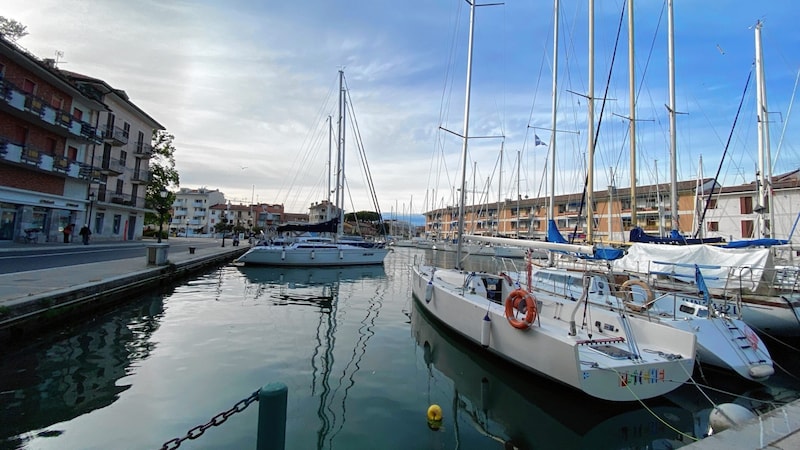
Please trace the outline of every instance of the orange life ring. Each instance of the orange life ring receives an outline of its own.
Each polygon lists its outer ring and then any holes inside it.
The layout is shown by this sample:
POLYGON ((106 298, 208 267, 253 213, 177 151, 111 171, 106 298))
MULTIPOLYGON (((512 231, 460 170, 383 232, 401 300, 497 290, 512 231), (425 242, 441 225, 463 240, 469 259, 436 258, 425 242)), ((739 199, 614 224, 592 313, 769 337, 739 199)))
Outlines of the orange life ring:
POLYGON ((520 329, 528 329, 536 318, 536 302, 534 296, 522 289, 516 289, 510 293, 505 302, 505 315, 510 325, 515 328, 520 329), (526 311, 524 320, 517 319, 514 311, 519 309, 524 300, 526 311))

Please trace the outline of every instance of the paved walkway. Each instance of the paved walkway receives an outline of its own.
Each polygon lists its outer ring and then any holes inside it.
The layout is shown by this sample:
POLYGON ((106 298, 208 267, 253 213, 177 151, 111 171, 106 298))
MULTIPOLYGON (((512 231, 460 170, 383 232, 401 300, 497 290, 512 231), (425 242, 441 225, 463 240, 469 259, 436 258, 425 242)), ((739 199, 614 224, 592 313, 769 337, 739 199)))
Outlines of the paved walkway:
MULTIPOLYGON (((128 245, 142 246, 141 256, 132 258, 77 265, 65 270, 61 267, 6 274, 0 274, 0 306, 14 306, 46 297, 50 293, 62 292, 71 289, 78 289, 92 283, 98 283, 140 272, 159 270, 158 266, 148 265, 146 248, 141 244, 155 244, 154 240, 131 242, 100 242, 91 244, 93 248, 128 245)), ((194 255, 185 250, 168 252, 168 262, 177 264, 194 260, 201 260, 211 256, 241 251, 243 246, 233 247, 227 239, 225 247, 221 247, 221 240, 193 238, 170 238, 171 241, 206 243, 213 242, 217 244, 210 247, 197 247, 194 255)), ((43 245, 32 246, 23 244, 4 244, 0 249, 0 255, 4 252, 26 250, 34 251, 41 250, 43 245)), ((73 244, 44 244, 51 246, 53 249, 73 244)))

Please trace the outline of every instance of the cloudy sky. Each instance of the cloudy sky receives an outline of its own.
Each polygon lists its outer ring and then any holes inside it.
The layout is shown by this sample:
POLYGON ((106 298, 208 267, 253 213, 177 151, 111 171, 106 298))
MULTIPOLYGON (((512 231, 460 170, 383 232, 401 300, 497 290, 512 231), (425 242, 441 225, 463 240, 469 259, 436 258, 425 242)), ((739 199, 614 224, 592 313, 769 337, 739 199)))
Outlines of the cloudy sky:
MULTIPOLYGON (((358 144, 362 142, 381 211, 402 214, 451 204, 460 181, 461 139, 463 125, 469 8, 465 0, 327 0, 265 1, 243 0, 4 0, 0 15, 22 22, 30 33, 18 43, 40 58, 58 58, 61 68, 99 78, 120 89, 175 136, 176 158, 182 187, 219 189, 235 202, 283 203, 288 211, 304 212, 310 203, 327 198, 328 114, 336 118, 338 71, 343 68, 358 133, 348 126, 346 162, 347 210, 373 209, 365 185, 358 144)), ((752 181, 757 167, 755 75, 744 90, 754 62, 754 24, 761 19, 774 174, 800 168, 798 120, 790 110, 800 62, 797 6, 791 0, 675 2, 675 35, 678 165, 678 180, 694 179, 700 173, 710 177, 719 169, 725 185, 752 181), (730 134, 727 156, 721 159, 730 134)), ((546 145, 535 146, 536 135, 545 143, 551 142, 551 112, 553 3, 507 0, 504 5, 479 7, 476 14, 469 135, 483 138, 470 140, 467 175, 468 203, 520 196, 546 196, 546 145)), ((595 44, 595 118, 599 125, 595 189, 605 189, 613 173, 615 185, 630 187, 627 17, 623 0, 596 1, 595 44)), ((666 1, 635 2, 637 185, 669 181, 669 141, 666 1)), ((586 157, 588 68, 587 1, 562 0, 560 28, 556 194, 582 191, 586 157)))

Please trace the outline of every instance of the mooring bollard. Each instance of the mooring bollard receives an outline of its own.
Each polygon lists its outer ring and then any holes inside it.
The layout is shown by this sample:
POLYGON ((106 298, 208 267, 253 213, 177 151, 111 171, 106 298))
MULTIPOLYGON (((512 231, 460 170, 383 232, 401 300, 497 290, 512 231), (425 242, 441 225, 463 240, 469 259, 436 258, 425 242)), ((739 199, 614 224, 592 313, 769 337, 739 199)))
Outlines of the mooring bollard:
POLYGON ((191 254, 195 254, 195 252, 196 248, 194 247, 189 247, 189 253, 191 254))
POLYGON ((261 388, 258 395, 259 403, 258 431, 257 436, 257 450, 284 450, 285 446, 286 417, 288 389, 286 385, 282 383, 277 382, 270 383, 261 388))

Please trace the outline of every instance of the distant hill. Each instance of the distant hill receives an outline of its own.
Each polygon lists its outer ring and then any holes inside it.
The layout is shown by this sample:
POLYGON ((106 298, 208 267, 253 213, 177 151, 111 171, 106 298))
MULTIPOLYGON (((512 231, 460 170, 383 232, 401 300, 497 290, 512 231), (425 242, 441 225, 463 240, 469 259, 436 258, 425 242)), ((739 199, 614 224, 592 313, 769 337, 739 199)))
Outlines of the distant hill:
MULTIPOLYGON (((407 216, 409 215, 393 217, 397 220, 401 222, 408 222, 410 221, 413 226, 425 226, 425 219, 424 215, 418 214, 420 215, 412 215, 411 217, 407 216)), ((391 214, 383 214, 384 220, 390 220, 393 218, 391 214)))

